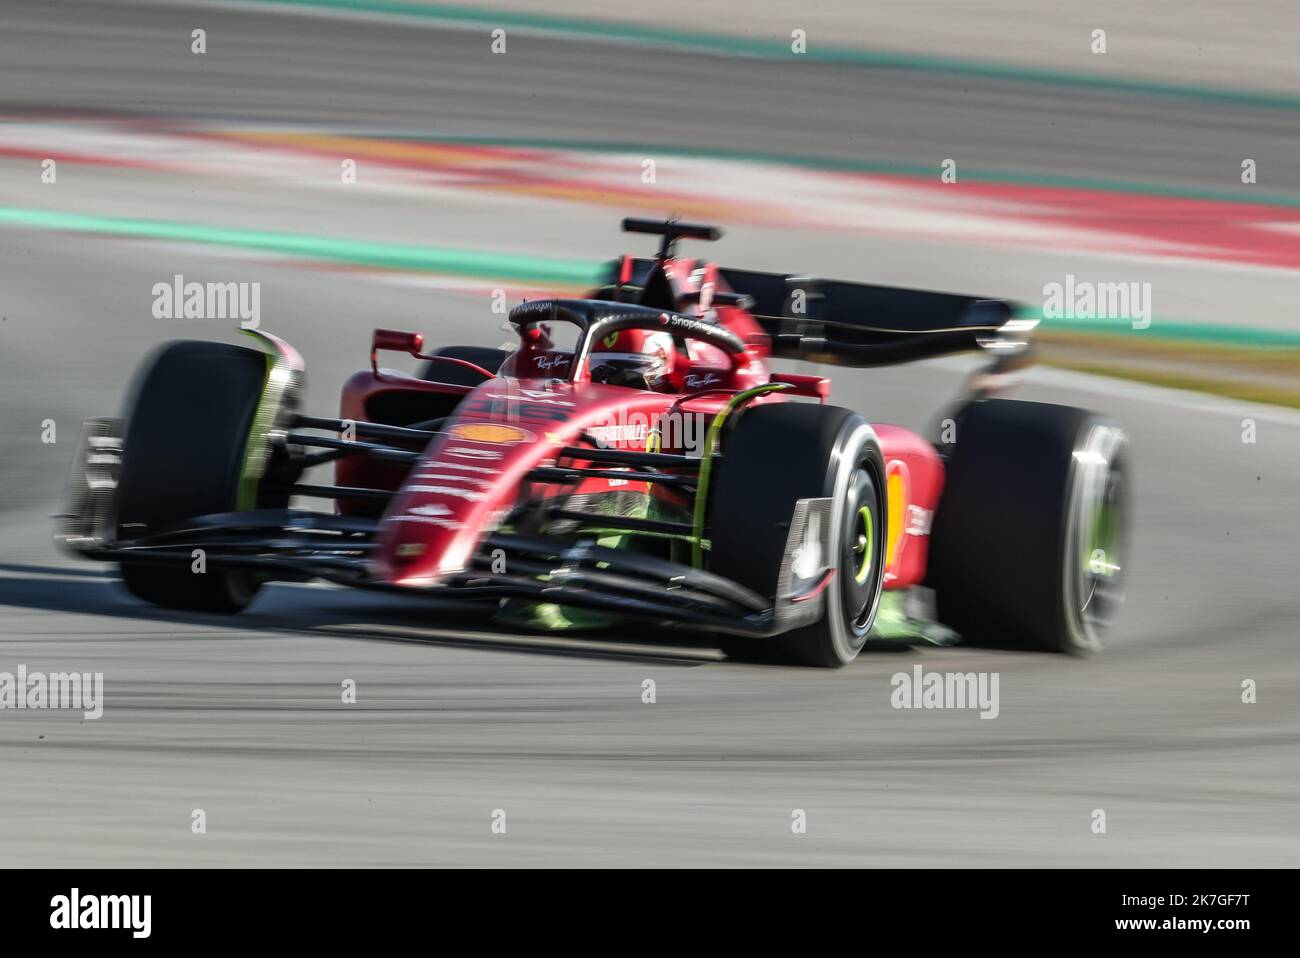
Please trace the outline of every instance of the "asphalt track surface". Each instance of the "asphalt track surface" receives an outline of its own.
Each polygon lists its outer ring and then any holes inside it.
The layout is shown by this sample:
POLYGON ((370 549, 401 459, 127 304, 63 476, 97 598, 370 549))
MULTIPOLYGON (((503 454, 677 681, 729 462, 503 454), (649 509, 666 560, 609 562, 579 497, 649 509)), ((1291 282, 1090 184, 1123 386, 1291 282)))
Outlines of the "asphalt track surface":
POLYGON ((1243 157, 1257 160, 1261 189, 1300 196, 1300 128, 1294 111, 1162 96, 1144 96, 910 70, 723 57, 527 34, 508 38, 507 53, 493 56, 487 32, 445 29, 431 23, 316 16, 310 7, 296 13, 176 4, 6 1, 0 43, 0 109, 90 111, 444 135, 468 135, 662 145, 873 162, 934 171, 949 157, 965 168, 1060 177, 1074 175, 1181 187, 1238 188, 1243 157), (207 30, 208 53, 190 53, 190 33, 196 26, 207 30))
MULTIPOLYGON (((6 864, 629 865, 1295 865, 1300 859, 1300 667, 1295 660, 1300 418, 1283 412, 1044 371, 1020 395, 1094 407, 1121 419, 1132 437, 1136 519, 1129 604, 1106 653, 1084 660, 968 649, 872 651, 837 673, 726 664, 704 638, 623 633, 558 638, 493 630, 404 603, 328 588, 276 585, 237 620, 172 614, 131 601, 108 569, 66 560, 49 546, 49 524, 79 418, 113 411, 141 352, 170 336, 139 304, 159 275, 211 271, 211 253, 154 244, 8 230, 0 232, 0 444, 0 669, 104 671, 107 701, 102 720, 49 712, 0 713, 0 842, 6 864), (892 710, 889 677, 918 663, 930 670, 999 672, 1001 715, 892 710), (790 834, 791 810, 807 811, 808 834, 790 834), (1242 680, 1258 682, 1258 704, 1240 703, 1242 680), (358 704, 340 703, 340 682, 356 680, 358 704), (60 441, 41 444, 41 421, 55 419, 60 441), (493 809, 507 811, 507 835, 489 831, 493 809), (207 835, 191 834, 191 811, 206 811, 207 835), (643 680, 657 682, 657 703, 641 703, 643 680), (1096 808, 1107 811, 1107 834, 1090 831, 1096 808), (1244 418, 1256 420, 1257 442, 1242 443, 1244 418)), ((1086 154, 1043 132, 1032 150, 1027 109, 1060 123, 1065 94, 992 85, 967 92, 963 111, 942 79, 877 77, 871 98, 829 67, 781 80, 764 64, 546 40, 503 68, 462 51, 463 34, 240 12, 205 12, 209 33, 236 31, 227 62, 198 77, 182 43, 172 55, 148 47, 170 18, 124 6, 12 4, 0 43, 0 97, 6 110, 64 108, 520 135, 721 138, 738 150, 818 140, 818 152, 851 151, 886 121, 908 135, 879 136, 881 153, 915 161, 955 134, 995 164, 1212 185, 1217 166, 1181 138, 1246 135, 1285 145, 1277 116, 1202 108, 1180 125, 1178 105, 1084 99, 1106 148, 1086 154)), ((311 409, 331 410, 340 378, 363 363, 369 327, 436 315, 439 341, 496 344, 477 298, 379 278, 259 260, 248 267, 278 308, 274 327, 306 355, 311 409)), ((834 399, 875 419, 919 427, 961 380, 960 362, 838 375, 834 399)), ((473 229, 509 235, 515 210, 502 203, 447 210, 446 219, 474 216, 473 229)), ((95 182, 138 199, 143 217, 170 205, 143 174, 95 182)), ((273 227, 288 214, 268 188, 251 184, 233 205, 273 227)), ((571 243, 595 255, 620 245, 610 231, 571 243)))

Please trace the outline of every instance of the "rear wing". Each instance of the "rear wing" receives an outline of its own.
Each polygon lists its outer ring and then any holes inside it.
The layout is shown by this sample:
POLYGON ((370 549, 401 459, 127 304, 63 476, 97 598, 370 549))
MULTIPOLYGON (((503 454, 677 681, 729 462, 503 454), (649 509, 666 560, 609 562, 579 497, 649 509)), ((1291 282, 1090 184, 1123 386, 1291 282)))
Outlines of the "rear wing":
POLYGON ((986 349, 1008 352, 1024 349, 1036 321, 1014 318, 1012 304, 1003 300, 892 287, 875 286, 804 276, 720 268, 719 274, 736 293, 751 300, 750 311, 771 339, 774 356, 849 366, 874 366, 905 362, 969 350, 986 349))
MULTIPOLYGON (((770 338, 774 357, 864 367, 894 364, 972 350, 989 350, 1004 355, 1024 350, 1037 320, 1015 317, 1012 303, 998 299, 902 288, 867 285, 794 274, 768 273, 719 267, 719 276, 734 292, 714 294, 714 305, 736 305, 748 310, 770 338)), ((637 302, 651 278, 657 260, 636 258, 608 262, 602 286, 592 292, 595 298, 637 302)))

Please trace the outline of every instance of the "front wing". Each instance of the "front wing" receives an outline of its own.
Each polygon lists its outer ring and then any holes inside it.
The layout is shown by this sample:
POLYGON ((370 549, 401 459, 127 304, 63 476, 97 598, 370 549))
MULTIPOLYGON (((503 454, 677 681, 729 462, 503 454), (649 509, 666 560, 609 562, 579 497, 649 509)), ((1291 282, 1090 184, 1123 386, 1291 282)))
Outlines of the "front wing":
POLYGON ((804 499, 796 503, 773 599, 703 569, 628 550, 601 546, 592 537, 556 538, 497 532, 486 535, 469 567, 434 585, 409 586, 377 577, 372 557, 381 520, 290 509, 260 509, 198 516, 141 539, 118 539, 113 528, 112 503, 120 445, 112 420, 91 420, 83 431, 55 539, 66 549, 83 557, 105 561, 190 566, 201 549, 205 568, 247 570, 271 580, 323 579, 345 585, 435 599, 486 602, 514 599, 589 609, 687 628, 755 636, 775 635, 814 622, 823 614, 823 594, 835 572, 828 566, 830 499, 804 499))

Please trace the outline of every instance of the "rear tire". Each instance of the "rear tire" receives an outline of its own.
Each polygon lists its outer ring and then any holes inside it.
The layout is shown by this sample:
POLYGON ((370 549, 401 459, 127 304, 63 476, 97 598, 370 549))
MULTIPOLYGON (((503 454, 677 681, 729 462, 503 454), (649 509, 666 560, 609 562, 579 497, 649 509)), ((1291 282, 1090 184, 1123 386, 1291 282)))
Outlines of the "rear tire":
POLYGON ((710 570, 774 598, 796 500, 807 498, 832 498, 831 557, 836 572, 823 597, 824 614, 818 622, 771 638, 722 638, 720 645, 729 658, 751 662, 839 667, 855 659, 870 632, 883 586, 883 551, 886 519, 882 460, 873 430, 859 415, 842 408, 783 402, 744 410, 723 444, 723 453, 712 493, 710 570))
POLYGON ((935 589, 938 617, 971 644, 1062 652, 1096 651, 1122 599, 1127 540, 1124 435, 1113 423, 1086 410, 1033 402, 992 399, 972 403, 958 417, 943 496, 938 506, 931 535, 928 584, 935 589))
MULTIPOLYGON (((245 452, 267 375, 267 355, 255 350, 212 342, 182 341, 163 345, 140 380, 126 418, 121 476, 116 491, 116 528, 119 541, 155 534, 171 524, 201 515, 236 509, 245 452)), ((122 562, 122 581, 133 595, 159 606, 200 612, 235 613, 245 609, 260 588, 262 582, 246 572, 216 569, 194 574, 189 565, 179 567, 122 562)), ((260 501, 255 505, 275 506, 283 503, 260 501)))

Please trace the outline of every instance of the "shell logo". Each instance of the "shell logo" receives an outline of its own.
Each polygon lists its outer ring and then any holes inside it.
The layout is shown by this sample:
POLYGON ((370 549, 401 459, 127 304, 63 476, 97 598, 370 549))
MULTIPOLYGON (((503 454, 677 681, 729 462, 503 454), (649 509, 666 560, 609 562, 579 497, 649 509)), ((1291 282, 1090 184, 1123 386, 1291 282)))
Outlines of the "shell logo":
POLYGON ((527 441, 531 437, 526 431, 514 426, 489 423, 465 423, 452 426, 450 433, 461 440, 500 444, 509 444, 527 441))

